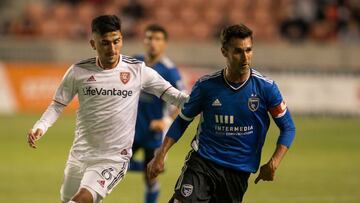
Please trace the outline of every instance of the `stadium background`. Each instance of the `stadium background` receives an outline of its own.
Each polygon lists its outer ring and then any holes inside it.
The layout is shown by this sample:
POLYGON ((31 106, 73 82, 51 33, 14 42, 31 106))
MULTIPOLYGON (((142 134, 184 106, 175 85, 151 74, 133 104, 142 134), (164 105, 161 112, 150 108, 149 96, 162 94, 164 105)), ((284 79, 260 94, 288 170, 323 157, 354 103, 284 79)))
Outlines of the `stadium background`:
MULTIPOLYGON (((66 0, 61 1, 39 0, 1 0, 0 5, 0 88, 0 202, 59 202, 59 193, 65 161, 73 138, 75 102, 49 131, 44 139, 40 140, 38 150, 27 148, 26 132, 45 109, 64 72, 71 63, 95 55, 88 45, 90 22, 93 17, 99 14, 117 14, 123 21, 124 44, 123 53, 129 55, 142 52, 142 31, 147 24, 155 22, 164 25, 171 35, 167 54, 177 63, 189 89, 197 78, 224 66, 224 61, 219 49, 218 35, 221 28, 226 25, 242 22, 254 30, 255 37, 253 65, 259 70, 277 81, 291 110, 294 114, 297 127, 297 136, 295 142, 278 171, 275 182, 253 185, 254 175, 250 179, 249 189, 244 202, 325 202, 360 202, 360 132, 360 1, 356 0, 220 0, 66 0)), ((194 122, 178 145, 169 154, 166 172, 161 176, 162 190, 160 202, 166 202, 171 193, 189 147, 196 123, 194 122)), ((142 202, 144 188, 141 174, 129 173, 105 202, 142 202)), ((271 156, 278 130, 272 125, 263 153, 263 163, 271 156)))

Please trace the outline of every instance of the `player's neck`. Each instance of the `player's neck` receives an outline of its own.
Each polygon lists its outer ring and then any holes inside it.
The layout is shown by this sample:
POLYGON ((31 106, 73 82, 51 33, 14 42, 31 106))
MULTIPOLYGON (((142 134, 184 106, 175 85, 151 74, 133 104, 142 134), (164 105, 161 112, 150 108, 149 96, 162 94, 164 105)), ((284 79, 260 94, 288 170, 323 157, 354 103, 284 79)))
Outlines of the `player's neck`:
POLYGON ((120 59, 120 55, 116 62, 112 63, 113 64, 103 63, 99 57, 98 59, 98 64, 102 69, 106 70, 115 68, 118 64, 120 59))
POLYGON ((148 55, 150 54, 146 55, 145 60, 146 64, 149 66, 153 66, 155 64, 161 59, 162 55, 163 54, 155 55, 148 55))
POLYGON ((250 76, 250 69, 248 68, 241 70, 240 71, 236 70, 235 71, 228 67, 226 68, 225 68, 224 72, 226 80, 233 83, 242 83, 246 81, 250 76))

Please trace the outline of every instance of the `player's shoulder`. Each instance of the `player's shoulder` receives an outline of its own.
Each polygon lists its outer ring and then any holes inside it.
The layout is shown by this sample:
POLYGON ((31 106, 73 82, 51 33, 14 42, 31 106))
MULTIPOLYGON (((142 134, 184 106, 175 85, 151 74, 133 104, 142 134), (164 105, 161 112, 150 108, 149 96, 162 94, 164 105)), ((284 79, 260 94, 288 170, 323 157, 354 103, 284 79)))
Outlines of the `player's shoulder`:
POLYGON ((274 80, 273 80, 266 76, 261 73, 255 69, 252 68, 251 71, 251 77, 255 80, 259 82, 263 85, 268 86, 272 86, 274 84, 274 80))
POLYGON ((132 58, 138 59, 136 60, 143 61, 144 63, 145 59, 145 56, 142 54, 137 54, 132 56, 134 57, 132 58))
POLYGON ((88 68, 96 66, 96 57, 92 57, 90 58, 81 60, 77 62, 73 65, 74 69, 76 67, 83 68, 87 69, 88 68))
POLYGON ((208 83, 218 79, 222 77, 222 74, 223 70, 218 70, 218 71, 202 76, 198 81, 198 83, 208 83))
POLYGON ((165 56, 163 56, 159 61, 160 64, 165 68, 170 70, 172 69, 176 69, 176 65, 175 64, 169 57, 165 56))
POLYGON ((144 62, 134 57, 125 55, 121 55, 122 57, 121 56, 121 61, 128 64, 141 64, 144 62))

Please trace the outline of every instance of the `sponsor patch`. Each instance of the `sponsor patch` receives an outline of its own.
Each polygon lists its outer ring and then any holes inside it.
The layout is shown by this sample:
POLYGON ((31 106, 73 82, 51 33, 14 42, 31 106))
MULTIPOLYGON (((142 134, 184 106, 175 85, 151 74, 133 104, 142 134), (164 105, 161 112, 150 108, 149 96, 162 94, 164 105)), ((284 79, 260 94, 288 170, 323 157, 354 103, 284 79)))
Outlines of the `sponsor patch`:
POLYGON ((189 184, 184 184, 183 186, 182 184, 181 190, 181 194, 185 197, 187 197, 191 195, 193 191, 193 186, 189 184))

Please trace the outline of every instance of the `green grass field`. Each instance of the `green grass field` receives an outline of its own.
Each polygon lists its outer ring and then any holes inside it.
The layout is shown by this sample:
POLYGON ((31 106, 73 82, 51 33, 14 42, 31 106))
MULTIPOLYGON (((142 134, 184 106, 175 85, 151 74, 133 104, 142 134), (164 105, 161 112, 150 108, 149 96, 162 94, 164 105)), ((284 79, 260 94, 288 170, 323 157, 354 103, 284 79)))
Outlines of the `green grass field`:
MULTIPOLYGON (((260 182, 257 186, 253 183, 255 175, 251 176, 249 180, 249 188, 245 196, 244 203, 305 203, 309 202, 318 203, 360 203, 360 119, 345 119, 296 117, 297 136, 292 147, 279 168, 274 182, 260 182)), ((73 132, 75 120, 73 116, 63 115, 38 144, 38 149, 34 150, 28 147, 26 141, 26 132, 40 115, 17 115, 15 116, 0 116, 0 147, 0 203, 48 203, 59 202, 59 189, 62 181, 64 166, 73 137, 73 132)), ((162 192, 160 202, 166 202, 173 192, 173 187, 180 172, 185 155, 190 149, 189 144, 195 128, 194 122, 182 139, 172 150, 168 157, 166 171, 161 177, 162 192)), ((129 172, 125 178, 104 202, 109 203, 139 203, 143 201, 143 195, 144 187, 142 183, 142 174, 129 172)), ((266 162, 274 149, 278 130, 272 125, 264 148, 262 163, 266 162)))

